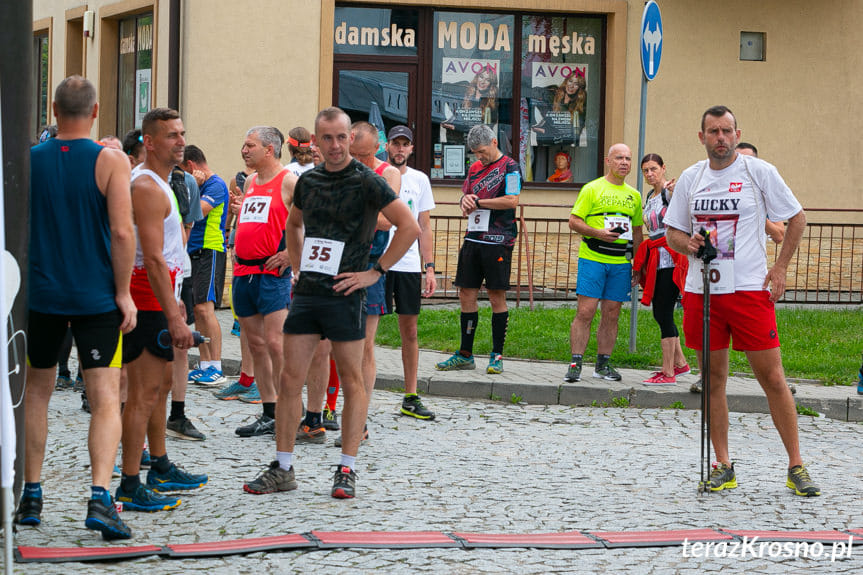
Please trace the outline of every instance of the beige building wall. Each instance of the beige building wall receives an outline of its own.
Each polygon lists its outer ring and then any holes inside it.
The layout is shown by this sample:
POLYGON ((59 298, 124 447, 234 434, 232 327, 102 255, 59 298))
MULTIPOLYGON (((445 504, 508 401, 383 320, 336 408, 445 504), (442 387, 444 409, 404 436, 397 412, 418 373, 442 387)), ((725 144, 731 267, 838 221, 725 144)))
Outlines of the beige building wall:
MULTIPOLYGON (((711 105, 724 104, 735 112, 743 140, 755 143, 762 158, 776 165, 805 208, 863 209, 863 167, 859 161, 859 141, 863 120, 856 110, 863 84, 858 30, 863 22, 863 4, 854 0, 811 2, 803 0, 730 0, 720 3, 703 0, 661 0, 664 29, 663 57, 659 73, 648 89, 646 152, 657 152, 667 161, 669 174, 674 177, 691 164, 706 156, 697 136, 702 112, 711 105), (766 32, 766 62, 739 61, 740 31, 766 32)), ((626 115, 625 138, 637 155, 641 79, 639 45, 641 3, 633 1, 629 19, 629 52, 627 56, 626 115)), ((863 214, 809 212, 809 221, 826 222, 837 221, 863 223, 863 214)), ((634 175, 627 181, 635 186, 634 175)))
MULTIPOLYGON (((855 0, 832 0, 823 4, 799 0, 730 0, 718 4, 704 0, 660 0, 665 32, 660 72, 649 88, 646 151, 659 153, 667 160, 672 177, 705 155, 697 137, 701 112, 710 105, 722 103, 735 110, 745 140, 756 143, 763 158, 775 164, 806 208, 863 209, 863 169, 856 160, 861 120, 855 105, 863 80, 857 72, 863 59, 857 45, 858 31, 863 23, 863 4, 855 0), (739 62, 740 31, 766 32, 766 62, 739 62)), ((203 148, 213 168, 226 179, 242 167, 239 151, 246 130, 256 124, 274 124, 285 131, 298 124, 310 126, 319 106, 331 103, 333 0, 259 0, 251 10, 247 3, 224 0, 182 0, 180 105, 189 141, 203 148)), ((610 13, 607 52, 606 137, 609 144, 622 138, 637 153, 641 74, 639 42, 642 0, 440 0, 434 6, 471 9, 610 13)), ((51 91, 65 72, 66 18, 83 6, 96 11, 97 26, 102 13, 116 13, 121 9, 152 5, 156 12, 154 106, 167 104, 168 68, 168 0, 34 0, 34 21, 51 22, 51 91)), ((576 189, 540 190, 526 186, 522 203, 572 204, 576 189)), ((100 87, 102 34, 85 41, 85 74, 100 87)), ((861 214, 811 212, 810 221, 863 221, 861 214)), ((456 199, 459 188, 440 186, 434 190, 439 201, 456 199)), ((94 138, 115 129, 96 125, 94 138)), ((372 0, 364 3, 392 6, 396 2, 372 0)), ((638 176, 636 167, 627 181, 636 186, 638 176)), ((428 5, 420 0, 403 0, 402 4, 428 5)))
MULTIPOLYGON (((247 129, 257 125, 275 125, 286 134, 293 126, 302 125, 311 128, 318 107, 319 55, 321 40, 321 3, 307 0, 258 0, 252 4, 230 0, 188 0, 183 2, 181 81, 181 110, 187 131, 187 141, 203 148, 211 167, 227 181, 243 167, 240 151, 247 129)), ((288 154, 287 145, 282 152, 288 154)))

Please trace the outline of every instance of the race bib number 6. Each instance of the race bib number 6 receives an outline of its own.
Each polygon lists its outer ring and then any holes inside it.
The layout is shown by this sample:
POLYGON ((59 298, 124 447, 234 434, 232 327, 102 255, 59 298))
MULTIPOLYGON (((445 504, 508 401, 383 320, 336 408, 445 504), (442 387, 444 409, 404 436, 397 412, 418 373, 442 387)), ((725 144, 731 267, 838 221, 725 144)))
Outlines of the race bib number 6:
POLYGON ((239 219, 239 223, 267 223, 272 198, 267 196, 253 196, 246 198, 243 202, 239 219))
POLYGON ((344 242, 321 238, 314 238, 308 237, 304 239, 300 270, 302 272, 315 272, 333 276, 338 274, 340 263, 344 248, 344 242))
POLYGON ((491 211, 487 209, 478 209, 468 215, 468 223, 467 228, 468 232, 487 232, 489 228, 490 215, 491 211))

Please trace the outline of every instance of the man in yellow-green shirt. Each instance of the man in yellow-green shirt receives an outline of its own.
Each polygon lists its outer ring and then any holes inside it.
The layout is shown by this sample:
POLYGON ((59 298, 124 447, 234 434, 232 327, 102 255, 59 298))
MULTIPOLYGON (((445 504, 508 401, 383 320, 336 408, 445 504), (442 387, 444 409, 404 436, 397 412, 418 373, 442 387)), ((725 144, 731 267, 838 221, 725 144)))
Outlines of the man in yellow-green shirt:
POLYGON ((630 148, 623 144, 613 144, 605 160, 607 171, 604 176, 586 184, 579 193, 570 215, 569 228, 583 236, 580 248, 576 292, 578 296, 577 313, 571 325, 570 339, 572 358, 564 382, 580 382, 583 357, 590 336, 590 326, 597 309, 601 308, 601 318, 597 333, 597 359, 593 374, 594 378, 616 381, 621 380, 621 375, 608 363, 617 337, 619 313, 623 302, 629 300, 631 287, 637 283, 630 262, 632 255, 642 240, 642 214, 640 193, 623 181, 631 169, 632 160, 630 148))

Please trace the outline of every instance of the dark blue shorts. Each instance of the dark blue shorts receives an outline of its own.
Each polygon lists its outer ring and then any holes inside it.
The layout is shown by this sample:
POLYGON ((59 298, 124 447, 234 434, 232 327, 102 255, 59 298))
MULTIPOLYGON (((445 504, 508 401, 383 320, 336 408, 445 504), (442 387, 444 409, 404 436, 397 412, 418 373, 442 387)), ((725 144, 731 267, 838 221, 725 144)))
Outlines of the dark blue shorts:
POLYGON ((291 276, 289 267, 282 277, 265 274, 253 274, 242 276, 234 276, 232 286, 232 294, 233 308, 237 317, 250 317, 258 314, 265 315, 285 309, 289 306, 291 297, 291 276))
MULTIPOLYGON (((387 314, 386 281, 386 273, 377 280, 377 282, 366 288, 366 292, 365 313, 369 315, 383 315, 387 314)), ((370 263, 367 269, 371 269, 374 264, 370 263)))
POLYGON ((333 341, 353 341, 365 339, 366 315, 363 310, 364 298, 359 291, 347 296, 317 296, 301 294, 295 294, 292 300, 289 314, 284 323, 283 331, 287 334, 318 334, 333 341))

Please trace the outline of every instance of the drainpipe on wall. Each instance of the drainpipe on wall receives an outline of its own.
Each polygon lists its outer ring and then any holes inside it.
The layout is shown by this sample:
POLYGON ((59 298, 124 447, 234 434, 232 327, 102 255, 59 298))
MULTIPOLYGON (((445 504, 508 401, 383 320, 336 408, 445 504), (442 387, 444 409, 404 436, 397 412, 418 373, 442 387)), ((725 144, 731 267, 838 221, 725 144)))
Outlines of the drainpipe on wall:
POLYGON ((169 36, 168 41, 169 45, 168 64, 168 107, 179 111, 180 64, 180 43, 181 9, 180 0, 170 0, 169 11, 169 36))

